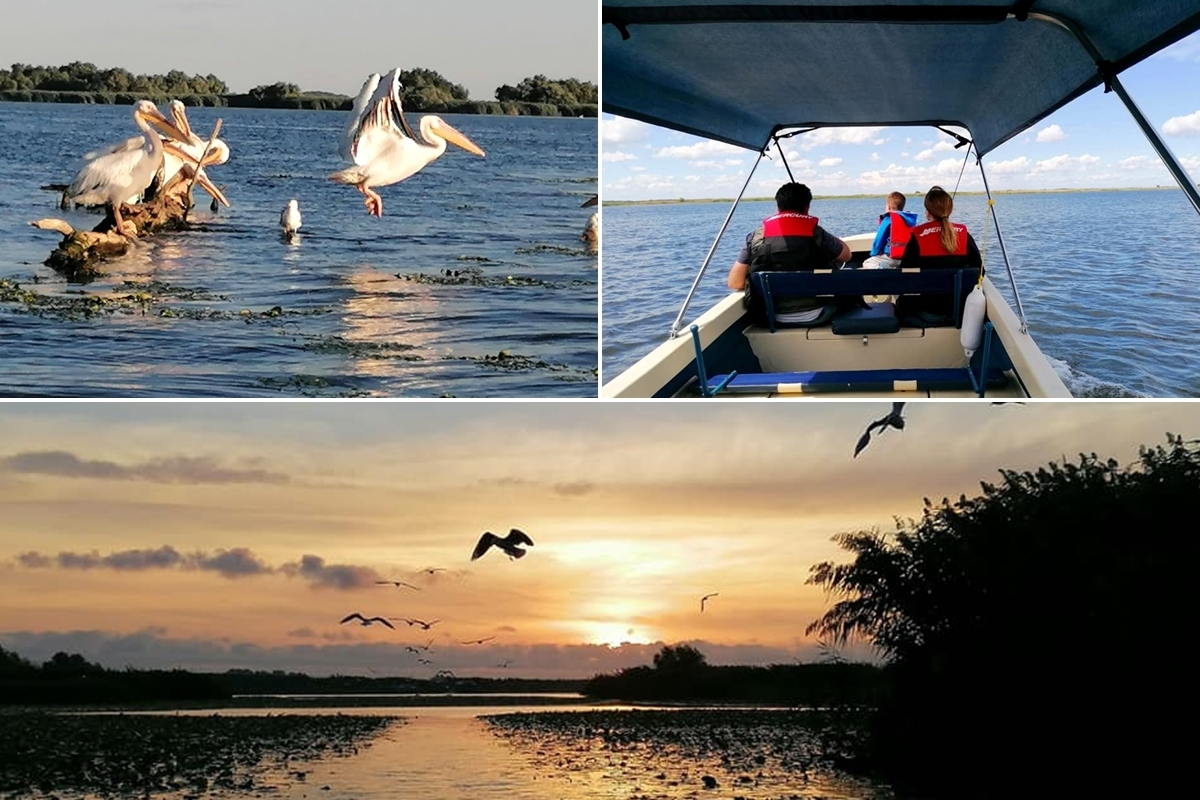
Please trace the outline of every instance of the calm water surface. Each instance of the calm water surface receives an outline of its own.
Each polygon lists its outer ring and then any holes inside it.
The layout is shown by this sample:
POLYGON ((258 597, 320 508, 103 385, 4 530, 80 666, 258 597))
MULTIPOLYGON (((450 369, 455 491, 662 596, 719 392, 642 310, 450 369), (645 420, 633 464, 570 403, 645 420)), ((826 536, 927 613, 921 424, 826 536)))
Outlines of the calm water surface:
MULTIPOLYGON (((1195 277, 1200 258, 1200 219, 1179 190, 1003 195, 996 197, 997 216, 1032 336, 1075 396, 1200 397, 1200 284, 1195 277)), ((728 203, 607 207, 604 213, 603 381, 609 381, 663 341, 729 208, 728 203)), ((726 276, 748 232, 775 209, 771 201, 740 205, 685 315, 685 325, 727 294, 726 276)), ((826 229, 840 236, 874 231, 883 198, 816 200, 811 209, 826 229)), ((966 224, 982 249, 985 245, 986 197, 960 196, 953 217, 966 224)), ((996 286, 1016 309, 993 224, 987 223, 985 263, 996 286)), ((909 203, 921 212, 919 197, 909 203)))
POLYGON ((146 238, 132 254, 104 266, 104 276, 86 285, 71 285, 42 264, 61 237, 29 226, 31 220, 59 216, 77 228, 92 228, 99 214, 57 209, 58 195, 39 186, 71 181, 83 152, 136 134, 129 107, 0 103, 0 279, 37 293, 36 303, 0 299, 0 394, 63 396, 430 396, 489 397, 596 396, 597 338, 597 260, 578 240, 592 210, 579 205, 596 191, 597 121, 578 119, 449 115, 448 119, 488 153, 484 159, 455 148, 407 181, 383 189, 383 219, 369 217, 356 190, 329 182, 327 174, 341 168, 336 149, 346 113, 291 110, 189 108, 191 126, 205 136, 220 116, 232 157, 208 172, 232 204, 213 215, 201 190, 193 218, 203 229, 146 238), (289 246, 280 236, 278 215, 289 198, 297 198, 304 221, 298 242, 289 246), (495 361, 501 350, 516 358, 495 361), (447 269, 461 274, 446 282, 447 269))
MULTIPOLYGON (((581 706, 510 708, 474 707, 277 710, 228 709, 215 712, 150 712, 156 714, 347 714, 402 717, 351 754, 277 767, 256 782, 256 795, 275 797, 380 800, 403 796, 457 800, 500 798, 516 800, 573 800, 647 798, 678 800, 706 795, 701 779, 706 773, 715 776, 722 786, 716 796, 766 800, 779 797, 890 800, 890 789, 828 769, 810 767, 805 774, 787 766, 788 758, 800 744, 794 736, 772 747, 769 729, 759 748, 766 754, 762 764, 730 763, 724 747, 710 747, 711 733, 685 725, 678 727, 675 743, 665 747, 624 737, 620 743, 604 739, 605 732, 614 730, 610 722, 602 729, 574 714, 563 717, 565 723, 537 729, 520 728, 515 736, 489 724, 481 716, 543 711, 578 712, 581 706), (752 780, 737 783, 744 773, 752 780)), ((589 710, 630 711, 629 707, 605 706, 589 710)), ((197 796, 221 797, 229 794, 211 790, 197 796)))

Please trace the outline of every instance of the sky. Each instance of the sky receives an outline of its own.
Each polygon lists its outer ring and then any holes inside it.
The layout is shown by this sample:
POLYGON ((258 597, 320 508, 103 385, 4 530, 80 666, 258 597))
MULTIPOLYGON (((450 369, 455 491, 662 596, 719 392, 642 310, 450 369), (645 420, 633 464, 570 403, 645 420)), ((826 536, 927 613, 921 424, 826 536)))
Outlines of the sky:
POLYGON ((56 0, 52 15, 39 3, 6 3, 0 34, 0 49, 6 69, 12 62, 55 67, 75 61, 91 62, 102 68, 123 67, 137 74, 162 74, 176 68, 188 74, 217 75, 235 92, 244 92, 257 85, 288 81, 308 90, 355 95, 369 74, 419 67, 435 70, 451 81, 465 86, 473 99, 494 99, 495 88, 541 73, 552 79, 574 78, 595 83, 598 79, 597 10, 594 0, 509 0, 503 3, 440 4, 362 0, 173 0, 122 6, 100 6, 88 0, 56 0))
MULTIPOLYGON (((814 660, 820 651, 803 629, 829 607, 822 590, 805 584, 812 564, 849 559, 831 540, 840 531, 894 528, 896 517, 919 517, 923 499, 974 493, 1002 467, 1025 470, 1090 451, 1131 463, 1140 444, 1163 444, 1167 432, 1200 437, 1195 404, 1099 401, 995 406, 987 403, 909 403, 905 430, 880 433, 856 459, 851 450, 867 423, 890 411, 890 402, 854 401, 746 404, 430 403, 0 403, 0 645, 40 662, 62 649, 115 668, 280 669, 326 674, 428 677, 445 668, 461 676, 583 677, 649 662, 661 644, 692 642, 714 663, 770 664, 814 660), (485 529, 504 534, 516 526, 536 542, 519 561, 494 550, 472 563, 469 554, 485 529), (395 630, 339 622, 353 613, 438 621, 426 632, 397 620, 395 630), (377 580, 406 581, 417 589, 375 584, 377 580), (699 598, 716 592, 702 613, 699 598)), ((845 651, 852 658, 872 655, 862 646, 845 651)))
MULTIPOLYGON (((1178 186, 1117 96, 1099 86, 986 155, 984 161, 991 190, 1178 186)), ((982 191, 983 184, 973 157, 963 173, 964 152, 954 149, 952 138, 932 127, 855 128, 821 129, 789 139, 783 151, 796 179, 820 195, 886 194, 895 189, 909 194, 939 184, 951 188, 962 175, 962 191, 982 191)), ((602 115, 602 192, 605 200, 736 198, 756 157, 751 151, 607 114, 602 115)), ((1200 179, 1200 33, 1196 33, 1121 73, 1120 81, 1194 179, 1200 179)), ((788 177, 778 157, 760 164, 745 196, 769 198, 788 177)))

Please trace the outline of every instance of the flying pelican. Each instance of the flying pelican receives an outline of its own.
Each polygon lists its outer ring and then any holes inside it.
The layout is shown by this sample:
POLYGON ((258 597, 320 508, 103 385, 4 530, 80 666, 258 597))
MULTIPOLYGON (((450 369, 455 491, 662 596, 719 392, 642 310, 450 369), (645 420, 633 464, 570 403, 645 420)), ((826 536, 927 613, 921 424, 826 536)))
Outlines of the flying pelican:
POLYGON ((378 580, 374 582, 378 585, 392 585, 397 588, 406 587, 420 592, 421 588, 402 581, 378 580))
POLYGON ((501 538, 489 531, 484 532, 480 538, 471 556, 472 562, 485 554, 491 546, 495 546, 508 554, 510 558, 520 558, 527 554, 525 550, 521 549, 520 545, 534 546, 533 542, 523 531, 513 528, 506 537, 501 538))
POLYGON ((905 402, 893 402, 893 409, 891 413, 884 417, 871 423, 857 442, 854 453, 855 458, 866 447, 870 440, 871 432, 875 429, 885 430, 890 427, 900 430, 904 430, 905 422, 902 413, 905 402))
POLYGON ((709 598, 719 596, 719 593, 713 593, 705 595, 701 598, 700 603, 701 613, 703 613, 705 609, 706 602, 709 598))
POLYGON ((362 626, 368 626, 376 622, 380 623, 394 630, 394 626, 384 618, 380 617, 364 618, 361 614, 356 612, 349 615, 342 619, 339 624, 344 624, 355 619, 359 620, 362 626))
POLYGON ((405 118, 400 99, 400 69, 396 68, 382 81, 377 73, 369 77, 356 98, 345 129, 339 150, 341 157, 353 165, 330 176, 333 181, 354 186, 366 197, 365 204, 370 214, 382 217, 383 201, 372 187, 392 185, 411 176, 442 155, 448 142, 480 156, 486 155, 483 150, 439 117, 430 115, 423 116, 419 124, 421 139, 415 134, 405 118))
POLYGON ((298 209, 298 204, 295 199, 291 199, 281 213, 280 222, 285 238, 289 241, 293 240, 302 224, 302 220, 301 215, 298 209))
POLYGON ((150 185, 164 158, 164 145, 158 134, 151 127, 152 123, 179 142, 186 141, 186 134, 180 130, 149 101, 141 100, 134 105, 133 120, 143 135, 89 154, 85 158, 86 162, 67 189, 66 198, 80 205, 99 205, 105 202, 111 207, 116 231, 124 235, 120 206, 134 196, 139 195, 150 185))

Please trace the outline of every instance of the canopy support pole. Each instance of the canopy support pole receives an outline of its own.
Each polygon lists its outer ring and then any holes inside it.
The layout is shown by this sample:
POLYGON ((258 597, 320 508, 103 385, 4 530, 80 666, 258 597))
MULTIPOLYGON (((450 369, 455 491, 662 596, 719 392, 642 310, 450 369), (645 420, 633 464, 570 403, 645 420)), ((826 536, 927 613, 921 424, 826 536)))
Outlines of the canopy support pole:
POLYGON ((1186 171, 1120 82, 1111 62, 1105 59, 1091 41, 1074 21, 1061 15, 1047 12, 1029 12, 1029 17, 1043 20, 1056 24, 1070 32, 1083 46, 1095 63, 1105 82, 1105 92, 1114 90, 1158 155, 1182 189, 1196 211, 1200 215, 1200 192, 1186 171))
POLYGON ((1017 310, 1020 321, 1020 333, 1028 334, 1027 323, 1019 293, 1007 254, 989 186, 982 162, 982 156, 978 156, 977 161, 988 199, 988 204, 996 230, 997 238, 1010 282, 1013 290, 1017 306, 1017 310))
POLYGON ((756 169, 766 152, 767 145, 764 145, 753 165, 742 188, 739 192, 730 209, 712 245, 709 250, 677 316, 671 327, 670 339, 674 339, 679 335, 683 318, 701 279, 709 264, 731 220, 733 215, 743 196, 756 169))
POLYGON ((786 160, 783 149, 779 142, 779 139, 776 135, 773 140, 779 153, 782 162, 788 174, 790 182, 795 182, 794 177, 786 160))

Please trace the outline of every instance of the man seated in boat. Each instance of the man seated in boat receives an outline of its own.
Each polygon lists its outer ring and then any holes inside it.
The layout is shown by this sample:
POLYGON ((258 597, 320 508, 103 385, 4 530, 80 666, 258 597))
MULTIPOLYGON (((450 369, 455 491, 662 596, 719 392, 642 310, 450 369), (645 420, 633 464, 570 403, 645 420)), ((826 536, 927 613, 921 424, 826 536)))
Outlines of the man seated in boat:
MULTIPOLYGON (((769 217, 746 237, 746 241, 730 271, 727 282, 730 289, 747 291, 747 298, 752 314, 760 318, 766 318, 762 300, 748 290, 750 273, 760 271, 801 271, 834 268, 838 262, 850 261, 851 250, 845 242, 819 227, 817 218, 808 214, 812 198, 811 190, 803 184, 791 182, 782 185, 775 195, 777 213, 769 217)), ((775 309, 777 322, 789 325, 811 327, 827 323, 844 303, 841 299, 794 297, 778 299, 775 309)))
MULTIPOLYGON (((913 228, 900 263, 900 269, 955 269, 965 267, 982 268, 981 254, 974 239, 963 224, 950 222, 949 218, 953 210, 953 197, 940 186, 933 186, 925 196, 926 222, 913 228)), ((905 295, 897 300, 897 314, 903 326, 934 327, 954 324, 957 298, 943 295, 923 296, 905 295)))
POLYGON ((911 228, 919 223, 916 212, 904 211, 906 196, 898 191, 893 191, 886 197, 884 214, 880 216, 879 225, 869 256, 862 264, 863 269, 877 269, 898 268, 906 246, 910 238, 911 228))

